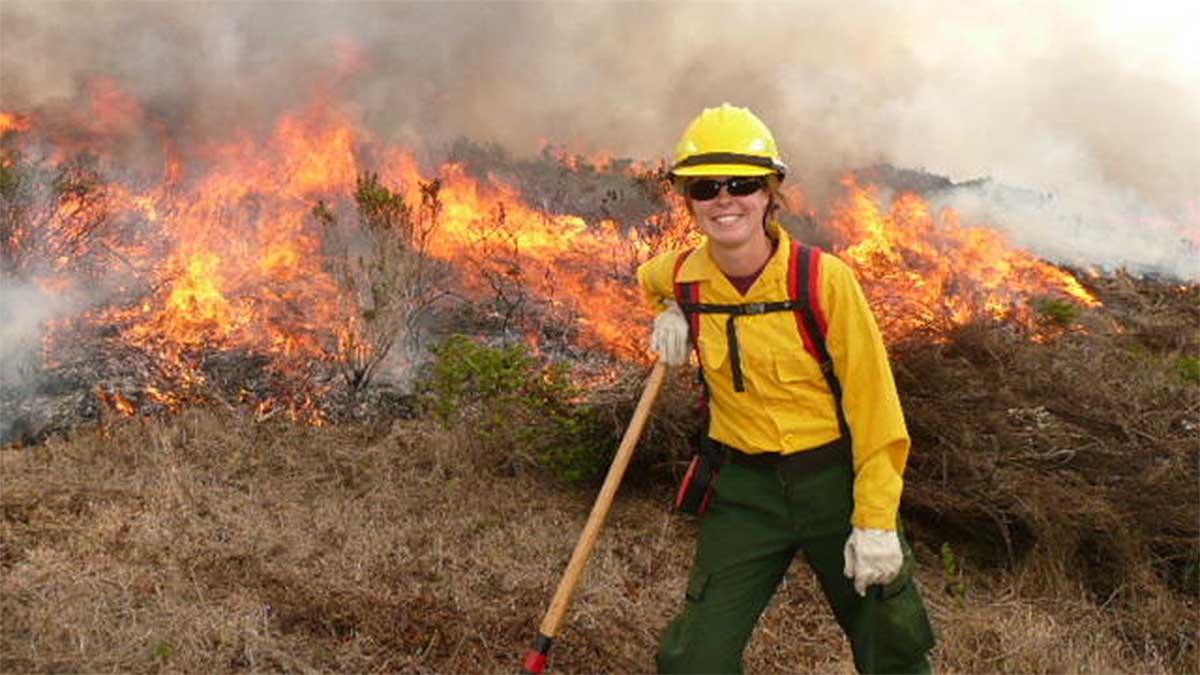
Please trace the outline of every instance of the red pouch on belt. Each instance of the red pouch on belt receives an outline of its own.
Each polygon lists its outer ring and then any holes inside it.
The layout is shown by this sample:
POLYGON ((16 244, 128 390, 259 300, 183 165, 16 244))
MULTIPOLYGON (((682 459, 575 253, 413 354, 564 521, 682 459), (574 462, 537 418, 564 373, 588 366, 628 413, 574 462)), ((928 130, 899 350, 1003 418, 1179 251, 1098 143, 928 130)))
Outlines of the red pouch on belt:
POLYGON ((678 489, 675 501, 675 510, 686 514, 698 516, 703 514, 707 509, 712 494, 712 484, 715 479, 720 466, 713 462, 703 451, 694 455, 678 489))

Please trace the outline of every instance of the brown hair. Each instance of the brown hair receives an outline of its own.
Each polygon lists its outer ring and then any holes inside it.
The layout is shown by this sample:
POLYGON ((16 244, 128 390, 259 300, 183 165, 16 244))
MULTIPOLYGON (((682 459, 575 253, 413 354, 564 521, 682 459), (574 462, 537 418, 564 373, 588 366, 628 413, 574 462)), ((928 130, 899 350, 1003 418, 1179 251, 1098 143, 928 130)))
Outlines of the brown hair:
POLYGON ((768 214, 772 216, 781 208, 787 210, 791 210, 791 204, 781 189, 782 179, 778 174, 773 174, 767 177, 767 189, 770 195, 770 201, 768 207, 768 214))

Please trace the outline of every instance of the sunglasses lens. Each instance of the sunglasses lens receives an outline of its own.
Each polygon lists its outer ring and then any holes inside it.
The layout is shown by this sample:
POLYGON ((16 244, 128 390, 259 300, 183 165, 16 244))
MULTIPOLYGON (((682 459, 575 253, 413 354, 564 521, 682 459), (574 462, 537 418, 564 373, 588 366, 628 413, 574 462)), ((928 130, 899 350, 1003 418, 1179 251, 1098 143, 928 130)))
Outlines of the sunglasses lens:
POLYGON ((702 179, 693 181, 687 184, 687 193, 690 198, 697 201, 706 201, 715 198, 719 193, 722 185, 721 181, 710 179, 702 179))
POLYGON ((765 183, 761 177, 752 177, 738 178, 734 177, 723 181, 712 179, 698 179, 687 184, 687 193, 690 198, 697 201, 708 201, 718 196, 722 186, 726 186, 729 196, 745 196, 753 194, 764 187, 765 183))
POLYGON ((763 182, 761 178, 755 177, 750 178, 732 178, 727 181, 727 189, 729 194, 735 196, 745 196, 755 193, 763 187, 763 182))

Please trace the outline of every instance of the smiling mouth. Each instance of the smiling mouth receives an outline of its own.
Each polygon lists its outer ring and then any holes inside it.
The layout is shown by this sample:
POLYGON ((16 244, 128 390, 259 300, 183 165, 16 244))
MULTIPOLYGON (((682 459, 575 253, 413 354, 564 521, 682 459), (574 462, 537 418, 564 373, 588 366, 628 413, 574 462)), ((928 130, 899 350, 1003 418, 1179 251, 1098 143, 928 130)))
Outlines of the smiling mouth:
POLYGON ((742 218, 744 214, 726 214, 724 215, 716 216, 711 219, 718 223, 725 224, 734 222, 742 218))

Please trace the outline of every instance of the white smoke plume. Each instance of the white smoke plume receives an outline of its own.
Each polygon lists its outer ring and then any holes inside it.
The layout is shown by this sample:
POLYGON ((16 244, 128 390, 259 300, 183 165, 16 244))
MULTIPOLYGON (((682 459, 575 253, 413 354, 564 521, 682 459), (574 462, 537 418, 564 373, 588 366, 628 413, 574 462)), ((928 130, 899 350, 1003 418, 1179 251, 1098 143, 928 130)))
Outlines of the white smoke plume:
POLYGON ((1081 264, 1128 264, 1198 279, 1200 210, 1200 12, 1189 3, 1092 1, 1068 3, 955 2, 645 3, 167 3, 46 2, 6 0, 0 6, 0 109, 64 105, 89 76, 111 76, 134 91, 155 115, 173 122, 176 133, 203 136, 232 128, 262 129, 279 112, 309 98, 313 86, 324 86, 387 140, 426 149, 460 135, 531 153, 545 140, 647 160, 668 155, 679 132, 699 109, 726 101, 751 107, 773 128, 797 180, 818 206, 835 195, 834 179, 844 171, 880 162, 930 171, 958 181, 980 177, 1050 196, 1033 206, 1007 204, 987 192, 974 194, 968 214, 987 218, 1039 253, 1081 264))
MULTIPOLYGON (((60 315, 66 308, 57 296, 45 293, 33 284, 0 283, 0 385, 9 386, 21 381, 37 364, 39 344, 37 338, 40 334, 40 323, 60 315)), ((4 420, 0 420, 0 429, 2 429, 4 420)))

